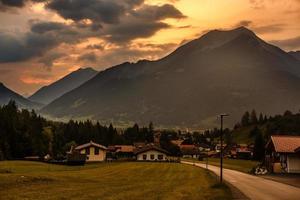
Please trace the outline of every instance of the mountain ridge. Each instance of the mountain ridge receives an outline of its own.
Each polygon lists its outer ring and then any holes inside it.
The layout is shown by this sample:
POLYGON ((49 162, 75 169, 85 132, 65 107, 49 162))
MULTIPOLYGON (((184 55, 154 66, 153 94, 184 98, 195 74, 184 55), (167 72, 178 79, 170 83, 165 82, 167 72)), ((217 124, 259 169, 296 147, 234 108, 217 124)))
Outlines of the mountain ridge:
POLYGON ((99 73, 93 78, 74 90, 62 96, 44 108, 42 112, 58 117, 67 117, 71 118, 86 117, 102 121, 127 123, 132 122, 147 123, 151 121, 159 125, 189 127, 193 126, 210 127, 217 125, 216 117, 219 113, 226 112, 230 113, 232 117, 228 121, 233 124, 245 110, 254 109, 271 114, 281 112, 287 109, 295 110, 300 107, 299 103, 300 97, 296 91, 300 90, 300 71, 299 67, 300 62, 279 48, 269 44, 260 39, 251 31, 245 28, 240 28, 230 31, 212 31, 180 47, 165 57, 156 61, 142 61, 134 63, 122 63, 99 73))
POLYGON ((41 87, 41 88, 29 97, 27 98, 30 100, 41 103, 45 105, 66 93, 74 89, 82 84, 94 76, 98 73, 97 71, 89 67, 90 68, 79 68, 79 69, 68 74, 62 78, 54 82, 49 85, 41 87))
POLYGON ((15 101, 17 105, 21 108, 33 109, 37 109, 41 107, 41 104, 34 102, 31 101, 27 99, 21 95, 15 92, 7 87, 1 82, 0 83, 0 105, 4 105, 6 104, 11 100, 15 101))

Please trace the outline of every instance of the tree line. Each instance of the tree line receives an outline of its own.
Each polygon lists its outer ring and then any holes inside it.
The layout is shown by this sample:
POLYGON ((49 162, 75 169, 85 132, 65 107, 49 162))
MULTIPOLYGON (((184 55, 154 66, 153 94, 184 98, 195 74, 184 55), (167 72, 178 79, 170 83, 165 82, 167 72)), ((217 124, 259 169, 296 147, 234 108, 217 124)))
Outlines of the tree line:
POLYGON ((19 110, 15 102, 11 101, 6 105, 0 107, 0 159, 17 159, 33 155, 41 157, 49 153, 53 157, 58 159, 64 156, 66 152, 70 149, 71 145, 76 145, 86 143, 92 140, 105 146, 117 144, 132 144, 135 142, 145 142, 150 143, 154 141, 154 130, 153 125, 151 122, 148 127, 140 127, 136 124, 122 131, 118 130, 111 124, 108 126, 102 125, 98 122, 94 123, 89 120, 79 122, 72 120, 66 123, 60 122, 49 121, 37 114, 34 110, 30 111, 25 109, 19 110))
POLYGON ((277 115, 273 116, 268 116, 261 113, 258 116, 255 110, 250 111, 252 112, 247 111, 243 114, 240 121, 234 127, 234 131, 244 130, 248 130, 248 133, 254 144, 254 148, 253 157, 257 160, 261 160, 264 156, 264 148, 266 144, 269 140, 272 135, 300 135, 300 113, 293 113, 287 110, 282 114, 277 115))

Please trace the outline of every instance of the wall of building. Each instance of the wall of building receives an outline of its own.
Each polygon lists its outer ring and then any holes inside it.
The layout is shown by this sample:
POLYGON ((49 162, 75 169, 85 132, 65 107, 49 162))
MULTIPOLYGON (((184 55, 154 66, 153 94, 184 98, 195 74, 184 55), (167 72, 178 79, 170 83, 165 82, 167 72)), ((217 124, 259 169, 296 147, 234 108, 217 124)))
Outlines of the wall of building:
POLYGON ((295 154, 291 154, 289 155, 288 156, 287 160, 288 168, 288 172, 291 173, 300 173, 300 156, 295 154))
MULTIPOLYGON (((107 150, 99 149, 99 155, 95 155, 95 147, 89 147, 90 151, 90 153, 91 154, 87 155, 87 160, 85 161, 89 162, 104 161, 105 161, 106 157, 106 151, 107 150)), ((84 154, 85 152, 86 154, 86 150, 84 149, 83 148, 80 152, 84 154)))
POLYGON ((162 155, 163 157, 164 158, 160 161, 164 161, 167 160, 167 155, 164 153, 153 150, 149 150, 151 151, 147 151, 143 153, 138 154, 137 156, 137 160, 139 161, 159 161, 158 156, 158 155, 162 155), (154 159, 153 160, 151 159, 151 155, 154 155, 154 159), (143 155, 146 155, 146 160, 144 160, 143 155))

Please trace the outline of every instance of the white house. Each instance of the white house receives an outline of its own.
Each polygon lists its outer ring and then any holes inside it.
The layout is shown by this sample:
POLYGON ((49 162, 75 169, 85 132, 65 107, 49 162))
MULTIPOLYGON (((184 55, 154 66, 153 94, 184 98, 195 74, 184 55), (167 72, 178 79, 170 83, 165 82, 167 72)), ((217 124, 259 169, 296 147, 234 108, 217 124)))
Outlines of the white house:
POLYGON ((268 170, 275 173, 300 173, 300 136, 275 135, 273 135, 266 146, 266 155, 265 159, 268 170))
POLYGON ((106 157, 106 153, 107 149, 105 146, 95 143, 92 141, 88 142, 90 143, 83 144, 79 146, 78 146, 74 149, 80 152, 80 154, 86 154, 86 161, 89 162, 94 162, 105 161, 106 157))
POLYGON ((165 150, 155 145, 151 144, 140 148, 136 148, 134 153, 135 153, 137 161, 167 161, 168 159, 168 155, 169 153, 165 150))

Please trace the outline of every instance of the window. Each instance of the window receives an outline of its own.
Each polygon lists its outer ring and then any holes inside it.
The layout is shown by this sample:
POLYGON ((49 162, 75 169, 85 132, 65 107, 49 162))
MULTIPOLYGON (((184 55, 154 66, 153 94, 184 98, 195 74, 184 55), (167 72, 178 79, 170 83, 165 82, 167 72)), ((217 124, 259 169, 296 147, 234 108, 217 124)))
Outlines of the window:
POLYGON ((90 155, 90 148, 86 148, 86 154, 89 155, 90 155))
POLYGON ((147 159, 147 155, 145 154, 143 154, 143 160, 146 160, 147 159))
POLYGON ((158 155, 158 160, 163 160, 163 155, 161 154, 158 155))
POLYGON ((95 155, 99 155, 99 148, 97 147, 95 147, 95 155))
POLYGON ((154 160, 154 156, 155 158, 154 154, 151 154, 150 157, 151 160, 154 160))

